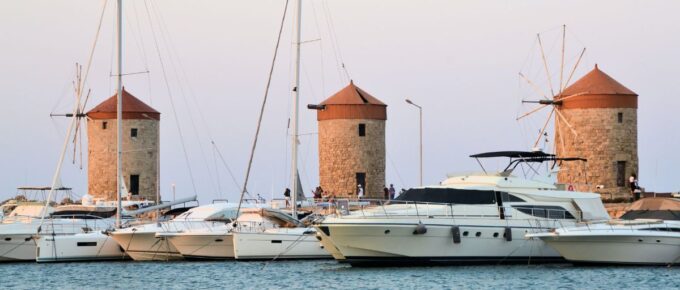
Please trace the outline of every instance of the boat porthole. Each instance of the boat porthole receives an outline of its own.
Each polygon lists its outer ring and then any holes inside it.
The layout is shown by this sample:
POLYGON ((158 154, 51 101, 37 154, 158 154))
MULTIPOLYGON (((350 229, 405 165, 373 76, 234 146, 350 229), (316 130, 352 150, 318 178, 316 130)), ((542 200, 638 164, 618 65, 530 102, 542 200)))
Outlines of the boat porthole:
POLYGON ((13 239, 9 237, 8 237, 3 240, 7 241, 11 241, 13 239))
POLYGON ((477 232, 475 235, 476 237, 480 237, 481 236, 481 232, 477 232))
POLYGON ((391 231, 388 229, 384 231, 384 234, 389 234, 391 231))
POLYGON ((224 240, 220 239, 216 239, 215 242, 221 242, 224 240))
POLYGON ((656 240, 657 243, 660 243, 660 240, 656 240))
POLYGON ((638 239, 638 242, 643 242, 643 240, 642 239, 638 239))
POLYGON ((29 237, 24 239, 26 240, 24 241, 29 241, 32 239, 29 237))
POLYGON ((495 232, 493 235, 494 238, 497 238, 499 235, 499 233, 495 232))
POLYGON ((464 231, 463 234, 463 236, 468 236, 468 231, 464 231))

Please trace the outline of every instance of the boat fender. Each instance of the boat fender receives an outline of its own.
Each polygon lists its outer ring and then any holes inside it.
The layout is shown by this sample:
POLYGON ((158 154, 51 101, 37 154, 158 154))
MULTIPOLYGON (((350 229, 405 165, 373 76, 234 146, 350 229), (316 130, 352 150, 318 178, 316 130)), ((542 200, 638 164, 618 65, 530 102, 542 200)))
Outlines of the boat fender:
POLYGON ((425 234, 427 231, 427 229, 425 225, 421 223, 419 223, 416 227, 414 231, 413 232, 414 235, 418 235, 425 234))
POLYGON ((457 244, 461 243, 460 230, 459 226, 453 226, 451 230, 452 230, 453 239, 453 243, 456 244, 457 244))
POLYGON ((512 241, 512 231, 510 227, 505 227, 505 229, 504 236, 506 241, 512 241))

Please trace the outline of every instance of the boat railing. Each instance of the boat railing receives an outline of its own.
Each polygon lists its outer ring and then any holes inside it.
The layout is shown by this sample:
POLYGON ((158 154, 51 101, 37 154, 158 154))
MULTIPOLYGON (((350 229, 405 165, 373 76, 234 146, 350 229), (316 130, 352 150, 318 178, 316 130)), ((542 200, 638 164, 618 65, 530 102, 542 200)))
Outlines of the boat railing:
POLYGON ((45 221, 41 227, 40 234, 44 235, 61 234, 65 234, 86 233, 110 229, 113 225, 112 220, 99 218, 95 216, 90 216, 90 218, 78 219, 49 219, 45 221))
POLYGON ((669 227, 669 224, 663 222, 663 220, 653 219, 637 219, 635 220, 615 220, 591 222, 584 223, 580 226, 574 227, 564 227, 561 229, 565 232, 573 232, 586 231, 590 232, 600 230, 606 230, 611 232, 622 231, 644 230, 649 231, 656 231, 669 232, 678 231, 678 227, 669 227), (604 225, 606 226, 593 227, 593 225, 604 225), (647 228, 640 226, 654 226, 647 228))
POLYGON ((507 205, 499 206, 495 204, 461 204, 407 201, 395 200, 357 199, 341 199, 333 201, 329 214, 334 214, 339 217, 359 214, 363 217, 368 218, 412 217, 410 216, 431 218, 440 217, 490 218, 517 219, 515 218, 526 219, 528 215, 533 219, 556 220, 573 220, 581 216, 579 211, 575 217, 571 212, 564 209, 556 209, 517 205, 509 206, 507 205))

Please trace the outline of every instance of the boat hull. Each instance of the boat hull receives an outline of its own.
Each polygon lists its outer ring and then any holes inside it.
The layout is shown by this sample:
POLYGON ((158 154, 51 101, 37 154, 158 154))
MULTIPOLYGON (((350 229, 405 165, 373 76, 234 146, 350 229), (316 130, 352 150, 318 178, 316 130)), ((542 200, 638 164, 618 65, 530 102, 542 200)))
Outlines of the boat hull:
POLYGON ((316 237, 315 233, 304 234, 298 231, 288 232, 284 231, 278 232, 233 232, 235 259, 240 260, 305 259, 332 259, 331 254, 325 250, 316 237))
POLYGON ((547 244, 554 248, 570 262, 580 264, 610 264, 633 265, 667 265, 680 263, 680 234, 673 237, 663 234, 659 235, 615 235, 617 236, 605 235, 567 236, 547 236, 542 238, 547 244))
POLYGON ((526 221, 478 220, 472 221, 457 218, 460 242, 456 243, 453 234, 454 224, 447 224, 444 220, 436 221, 422 220, 427 232, 420 234, 413 234, 419 223, 405 220, 397 221, 387 219, 358 224, 334 222, 330 223, 324 222, 317 228, 322 240, 322 244, 333 253, 334 258, 340 262, 347 262, 354 266, 391 265, 418 265, 463 264, 522 263, 565 262, 560 254, 540 240, 523 239, 525 233, 537 231, 546 231, 550 228, 539 228, 530 226, 526 221), (506 227, 511 231, 511 238, 505 238, 506 227))
POLYGON ((115 231, 109 234, 123 250, 135 261, 156 261, 181 260, 182 256, 176 248, 164 237, 156 237, 156 232, 123 232, 115 231))
POLYGON ((177 234, 167 235, 166 237, 185 259, 209 259, 213 260, 226 259, 234 259, 233 235, 225 233, 215 233, 205 234, 191 233, 189 234, 177 234))
POLYGON ((0 234, 0 262, 12 262, 35 261, 36 257, 36 244, 31 234, 0 234))
POLYGON ((126 254, 116 242, 104 233, 98 232, 82 233, 70 235, 43 235, 36 239, 37 240, 36 257, 35 261, 40 263, 51 262, 93 261, 124 260, 128 258, 126 254))

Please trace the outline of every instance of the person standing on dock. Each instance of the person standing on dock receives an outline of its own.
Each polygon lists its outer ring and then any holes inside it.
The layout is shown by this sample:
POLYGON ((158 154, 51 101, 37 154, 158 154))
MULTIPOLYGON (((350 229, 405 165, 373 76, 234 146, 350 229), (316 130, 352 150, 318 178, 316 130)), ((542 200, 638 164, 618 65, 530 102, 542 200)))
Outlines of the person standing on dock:
POLYGON ((396 190, 393 185, 394 184, 390 184, 389 193, 389 199, 392 200, 395 198, 396 190))
POLYGON ((386 185, 383 190, 384 195, 384 199, 387 200, 389 200, 389 190, 386 185))
POLYGON ((635 201, 639 199, 639 195, 637 193, 636 195, 636 190, 639 188, 637 184, 638 182, 637 177, 635 173, 633 173, 629 178, 629 184, 630 186, 632 199, 635 201))
POLYGON ((290 206, 290 194, 291 192, 289 188, 286 188, 284 192, 284 196, 286 205, 286 208, 290 206))
POLYGON ((357 193, 358 199, 362 199, 364 195, 364 191, 360 183, 359 185, 358 183, 357 188, 357 193))

